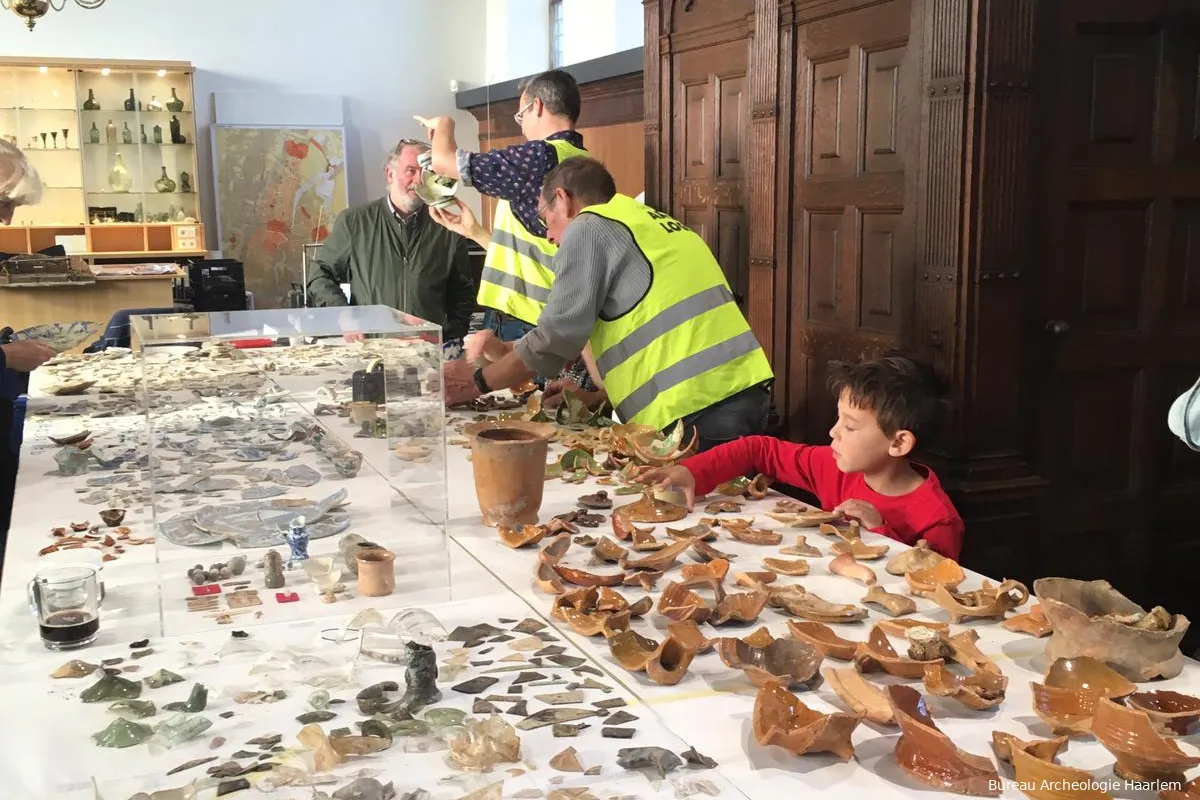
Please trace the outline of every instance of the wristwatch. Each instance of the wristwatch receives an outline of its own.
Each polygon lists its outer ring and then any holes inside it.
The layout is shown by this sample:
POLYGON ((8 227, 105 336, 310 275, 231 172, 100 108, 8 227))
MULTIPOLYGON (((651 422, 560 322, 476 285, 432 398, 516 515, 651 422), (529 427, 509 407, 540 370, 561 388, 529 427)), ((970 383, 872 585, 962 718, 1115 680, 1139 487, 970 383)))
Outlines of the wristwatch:
POLYGON ((473 375, 474 381, 481 394, 487 394, 492 391, 485 381, 483 374, 483 368, 478 368, 473 375))

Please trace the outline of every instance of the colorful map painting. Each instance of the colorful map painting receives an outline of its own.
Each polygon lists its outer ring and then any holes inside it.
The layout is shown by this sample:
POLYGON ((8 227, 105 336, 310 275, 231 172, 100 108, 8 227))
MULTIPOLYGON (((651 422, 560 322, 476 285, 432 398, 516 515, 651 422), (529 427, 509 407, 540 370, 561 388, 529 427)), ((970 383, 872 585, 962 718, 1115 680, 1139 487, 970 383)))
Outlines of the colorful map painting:
POLYGON ((334 218, 348 206, 345 161, 344 134, 341 128, 285 128, 213 126, 215 176, 220 244, 224 257, 244 262, 246 288, 253 293, 255 308, 284 308, 291 283, 301 284, 301 251, 304 244, 323 240, 334 218))

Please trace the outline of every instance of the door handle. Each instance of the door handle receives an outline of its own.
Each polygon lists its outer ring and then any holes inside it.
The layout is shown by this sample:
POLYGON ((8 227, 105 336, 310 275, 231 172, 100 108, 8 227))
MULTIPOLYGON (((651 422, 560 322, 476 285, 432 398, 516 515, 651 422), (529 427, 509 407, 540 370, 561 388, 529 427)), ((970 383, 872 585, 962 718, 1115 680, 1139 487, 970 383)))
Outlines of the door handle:
POLYGON ((1069 332, 1070 328, 1069 324, 1063 320, 1048 320, 1044 327, 1046 332, 1056 337, 1064 335, 1069 332))

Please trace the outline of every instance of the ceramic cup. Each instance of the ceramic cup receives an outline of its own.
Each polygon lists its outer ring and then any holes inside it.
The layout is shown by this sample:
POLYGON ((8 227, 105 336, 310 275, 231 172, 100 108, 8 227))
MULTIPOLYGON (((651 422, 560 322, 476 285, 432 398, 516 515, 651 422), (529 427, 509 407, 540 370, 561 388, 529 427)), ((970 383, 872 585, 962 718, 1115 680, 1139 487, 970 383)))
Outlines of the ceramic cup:
POLYGON ((390 595, 395 589, 395 580, 394 553, 384 548, 361 548, 357 554, 357 583, 359 593, 364 596, 373 597, 390 595))

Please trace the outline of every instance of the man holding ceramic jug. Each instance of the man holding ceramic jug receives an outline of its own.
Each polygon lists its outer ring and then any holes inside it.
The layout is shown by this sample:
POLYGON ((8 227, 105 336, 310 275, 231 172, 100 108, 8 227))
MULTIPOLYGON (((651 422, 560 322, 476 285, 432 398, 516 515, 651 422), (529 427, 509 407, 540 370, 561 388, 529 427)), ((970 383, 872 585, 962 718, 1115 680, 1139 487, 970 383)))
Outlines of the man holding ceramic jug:
MULTIPOLYGON (((515 119, 527 142, 488 152, 471 152, 458 149, 453 121, 450 117, 415 118, 431 131, 434 172, 454 179, 498 200, 490 234, 480 226, 471 238, 488 251, 477 298, 479 305, 490 309, 484 330, 469 337, 464 345, 468 361, 481 362, 502 357, 507 351, 506 342, 520 338, 537 324, 554 279, 553 260, 557 247, 546 238, 546 229, 536 210, 545 174, 567 159, 587 155, 582 135, 575 129, 581 110, 580 92, 574 77, 562 70, 552 70, 533 77, 522 85, 515 119)), ((568 377, 600 401, 602 395, 592 383, 582 358, 570 361, 560 377, 568 377)), ((466 233, 457 223, 460 209, 430 209, 436 221, 456 232, 466 233)))

